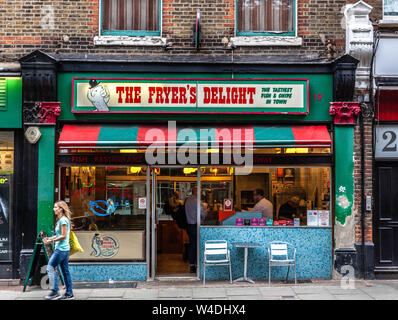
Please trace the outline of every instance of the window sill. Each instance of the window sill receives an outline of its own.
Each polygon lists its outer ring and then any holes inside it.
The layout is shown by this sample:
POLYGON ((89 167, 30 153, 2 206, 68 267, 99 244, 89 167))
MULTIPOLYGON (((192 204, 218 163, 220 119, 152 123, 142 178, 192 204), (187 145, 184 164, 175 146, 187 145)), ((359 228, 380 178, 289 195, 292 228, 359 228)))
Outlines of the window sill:
POLYGON ((166 46, 166 38, 155 36, 94 36, 94 45, 113 46, 166 46))
POLYGON ((290 46, 302 46, 302 37, 282 36, 237 36, 239 37, 234 37, 230 39, 230 45, 233 46, 290 46))

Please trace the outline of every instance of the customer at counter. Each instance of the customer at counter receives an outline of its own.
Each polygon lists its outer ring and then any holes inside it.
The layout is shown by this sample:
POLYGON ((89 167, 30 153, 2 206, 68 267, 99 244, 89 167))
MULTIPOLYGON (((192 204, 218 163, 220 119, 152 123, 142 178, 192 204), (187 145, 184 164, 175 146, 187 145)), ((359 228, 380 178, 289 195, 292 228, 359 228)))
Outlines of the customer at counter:
POLYGON ((297 209, 299 205, 300 200, 298 196, 293 196, 285 203, 280 207, 278 217, 279 220, 287 220, 292 221, 296 216, 297 218, 297 209))

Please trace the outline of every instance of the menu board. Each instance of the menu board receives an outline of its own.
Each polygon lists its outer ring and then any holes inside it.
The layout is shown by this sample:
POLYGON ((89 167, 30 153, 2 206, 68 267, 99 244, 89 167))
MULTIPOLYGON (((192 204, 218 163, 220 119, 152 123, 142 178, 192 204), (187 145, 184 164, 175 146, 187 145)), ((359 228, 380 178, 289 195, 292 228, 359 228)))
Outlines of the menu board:
POLYGON ((329 221, 330 211, 328 210, 319 210, 318 216, 319 214, 318 220, 319 218, 318 225, 321 227, 328 227, 329 225, 329 221))
POLYGON ((319 216, 318 215, 318 211, 316 210, 307 210, 307 226, 318 226, 318 220, 319 216))

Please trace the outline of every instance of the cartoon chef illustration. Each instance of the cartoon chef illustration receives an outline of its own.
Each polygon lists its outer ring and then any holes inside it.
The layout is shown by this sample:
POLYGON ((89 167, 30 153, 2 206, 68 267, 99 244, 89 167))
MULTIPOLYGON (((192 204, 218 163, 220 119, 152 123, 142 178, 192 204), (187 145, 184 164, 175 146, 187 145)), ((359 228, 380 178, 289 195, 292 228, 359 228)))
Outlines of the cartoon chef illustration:
POLYGON ((109 109, 107 103, 109 102, 110 96, 108 88, 105 85, 101 84, 94 79, 91 79, 89 82, 90 88, 88 89, 87 96, 90 101, 96 109, 96 111, 109 111, 109 109))

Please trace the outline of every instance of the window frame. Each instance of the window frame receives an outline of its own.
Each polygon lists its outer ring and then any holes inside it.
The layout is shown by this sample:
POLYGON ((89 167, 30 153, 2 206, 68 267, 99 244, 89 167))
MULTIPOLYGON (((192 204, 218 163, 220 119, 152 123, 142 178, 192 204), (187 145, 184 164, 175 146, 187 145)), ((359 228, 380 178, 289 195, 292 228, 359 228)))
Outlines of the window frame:
POLYGON ((386 15, 385 8, 385 4, 386 0, 383 0, 382 3, 383 20, 394 20, 394 21, 398 20, 398 11, 397 14, 391 15, 386 15))
POLYGON ((238 0, 235 0, 235 32, 236 36, 241 37, 254 37, 258 36, 267 37, 296 37, 297 35, 297 0, 293 0, 293 29, 292 31, 284 32, 277 32, 279 31, 274 32, 266 31, 268 32, 258 31, 239 31, 238 28, 238 0))
POLYGON ((139 30, 103 30, 103 21, 102 21, 104 14, 104 0, 100 0, 100 8, 99 31, 99 35, 102 36, 119 36, 142 37, 157 37, 161 36, 162 20, 162 2, 161 0, 157 0, 159 4, 159 17, 158 15, 159 23, 159 30, 157 31, 139 30))

